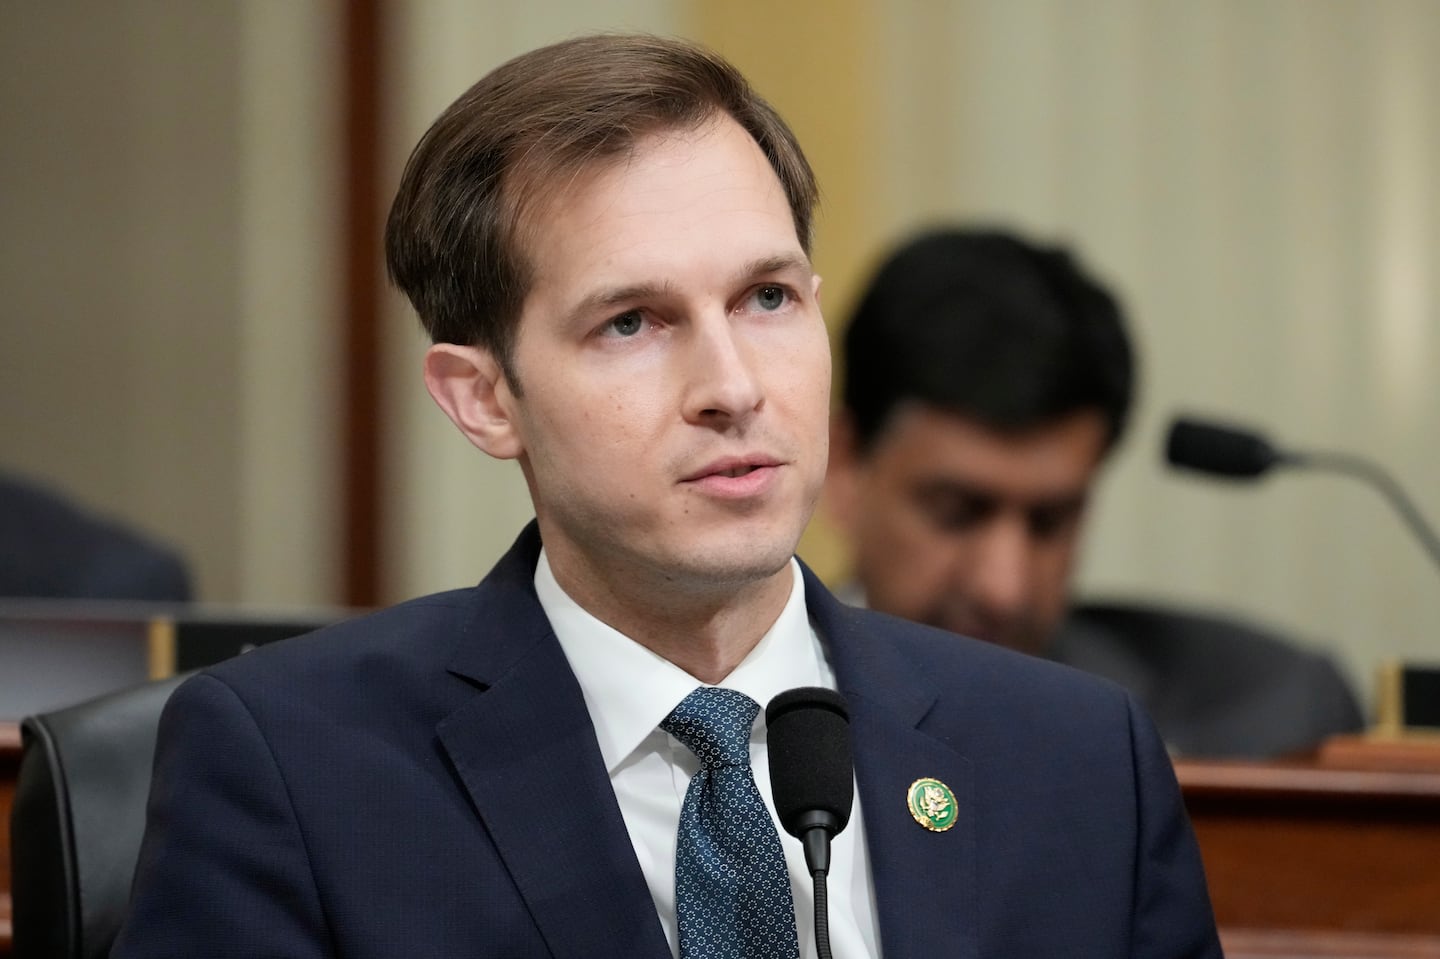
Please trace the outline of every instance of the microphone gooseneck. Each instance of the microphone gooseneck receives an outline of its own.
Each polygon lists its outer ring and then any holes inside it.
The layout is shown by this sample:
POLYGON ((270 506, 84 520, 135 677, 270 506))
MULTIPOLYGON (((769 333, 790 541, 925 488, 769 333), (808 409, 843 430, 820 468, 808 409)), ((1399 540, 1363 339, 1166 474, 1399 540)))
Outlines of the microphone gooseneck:
POLYGON ((1434 563, 1440 568, 1440 538, 1394 478, 1378 465, 1364 458, 1343 453, 1280 450, 1260 433, 1240 427, 1189 417, 1175 417, 1166 441, 1166 460, 1173 467, 1234 479, 1251 479, 1259 477, 1275 466, 1301 467, 1342 473, 1365 481, 1378 491, 1400 515, 1407 528, 1415 535, 1434 563))
POLYGON ((787 832, 801 840, 814 885, 816 943, 820 959, 829 959, 827 874, 830 866, 830 840, 847 826, 853 803, 853 768, 848 727, 848 708, 843 697, 835 691, 817 687, 804 687, 781 692, 766 708, 768 749, 772 792, 777 816, 787 832))

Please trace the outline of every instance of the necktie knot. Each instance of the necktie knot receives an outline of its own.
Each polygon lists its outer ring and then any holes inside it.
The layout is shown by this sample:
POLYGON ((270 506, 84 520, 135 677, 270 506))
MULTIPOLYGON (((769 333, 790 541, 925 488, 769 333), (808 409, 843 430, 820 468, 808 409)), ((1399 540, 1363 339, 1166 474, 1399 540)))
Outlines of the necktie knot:
POLYGON ((692 751, 706 769, 728 766, 748 766, 750 762, 749 741, 752 727, 760 708, 757 702, 740 692, 717 687, 701 687, 690 693, 661 723, 661 727, 692 751))

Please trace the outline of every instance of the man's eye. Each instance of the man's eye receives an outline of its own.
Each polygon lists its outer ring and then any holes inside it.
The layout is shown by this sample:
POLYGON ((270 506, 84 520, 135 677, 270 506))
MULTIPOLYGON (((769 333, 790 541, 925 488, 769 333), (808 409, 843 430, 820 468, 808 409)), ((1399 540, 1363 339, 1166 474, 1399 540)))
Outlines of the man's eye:
POLYGON ((788 301, 788 294, 784 287, 773 285, 767 285, 759 288, 754 295, 754 300, 757 306, 763 311, 771 312, 781 309, 788 301))
POLYGON ((946 532, 962 532, 974 528, 985 518, 982 513, 971 508, 961 506, 934 507, 927 511, 927 516, 933 528, 946 532))
POLYGON ((1029 524, 1032 536, 1038 539, 1052 539, 1069 532, 1075 525, 1079 518, 1080 511, 1077 507, 1068 506, 1057 508, 1036 510, 1029 516, 1029 524))
POLYGON ((935 530, 948 533, 967 532, 988 519, 995 512, 992 505, 967 497, 961 497, 939 494, 918 496, 916 505, 926 522, 935 530))
POLYGON ((644 322, 642 315, 637 311, 630 311, 614 318, 608 322, 604 328, 604 334, 622 338, 632 337, 641 332, 644 322))

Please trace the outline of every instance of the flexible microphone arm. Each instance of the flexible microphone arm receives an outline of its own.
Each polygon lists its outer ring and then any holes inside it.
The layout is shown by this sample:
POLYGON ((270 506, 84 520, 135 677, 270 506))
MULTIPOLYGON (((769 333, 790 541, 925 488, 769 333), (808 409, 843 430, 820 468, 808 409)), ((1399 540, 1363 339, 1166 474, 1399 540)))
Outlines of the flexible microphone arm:
POLYGON ((1167 439, 1166 457, 1171 466, 1234 479, 1256 479, 1277 466, 1319 469, 1345 474, 1369 483, 1391 504, 1436 565, 1440 568, 1440 538, 1397 481, 1378 464, 1358 456, 1344 453, 1283 450, 1275 447, 1260 432, 1194 418, 1177 417, 1172 423, 1167 439))
POLYGON ((1438 567, 1440 567, 1440 538, 1396 480, 1377 464, 1363 458, 1349 454, 1330 452, 1294 452, 1286 455, 1281 464, 1326 470, 1349 475, 1371 484, 1396 510, 1438 567))

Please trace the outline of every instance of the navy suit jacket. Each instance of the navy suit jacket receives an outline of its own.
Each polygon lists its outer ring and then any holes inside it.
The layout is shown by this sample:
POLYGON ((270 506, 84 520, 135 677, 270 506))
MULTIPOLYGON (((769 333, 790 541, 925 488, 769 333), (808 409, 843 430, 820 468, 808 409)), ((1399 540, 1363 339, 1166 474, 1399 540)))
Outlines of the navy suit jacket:
MULTIPOLYGON (((479 587, 424 598, 233 659, 189 681, 172 698, 162 719, 149 817, 129 915, 115 957, 521 957, 667 959, 668 947, 606 773, 582 693, 532 589, 540 538, 532 525, 479 587)), ((883 950, 886 957, 1183 957, 1220 955, 1198 853, 1166 754, 1147 719, 1122 689, 1065 667, 839 604, 806 570, 807 605, 850 705, 857 779, 869 842, 883 950), (945 833, 928 832, 913 820, 905 804, 909 785, 921 776, 939 778, 958 796, 959 821, 945 833)))

